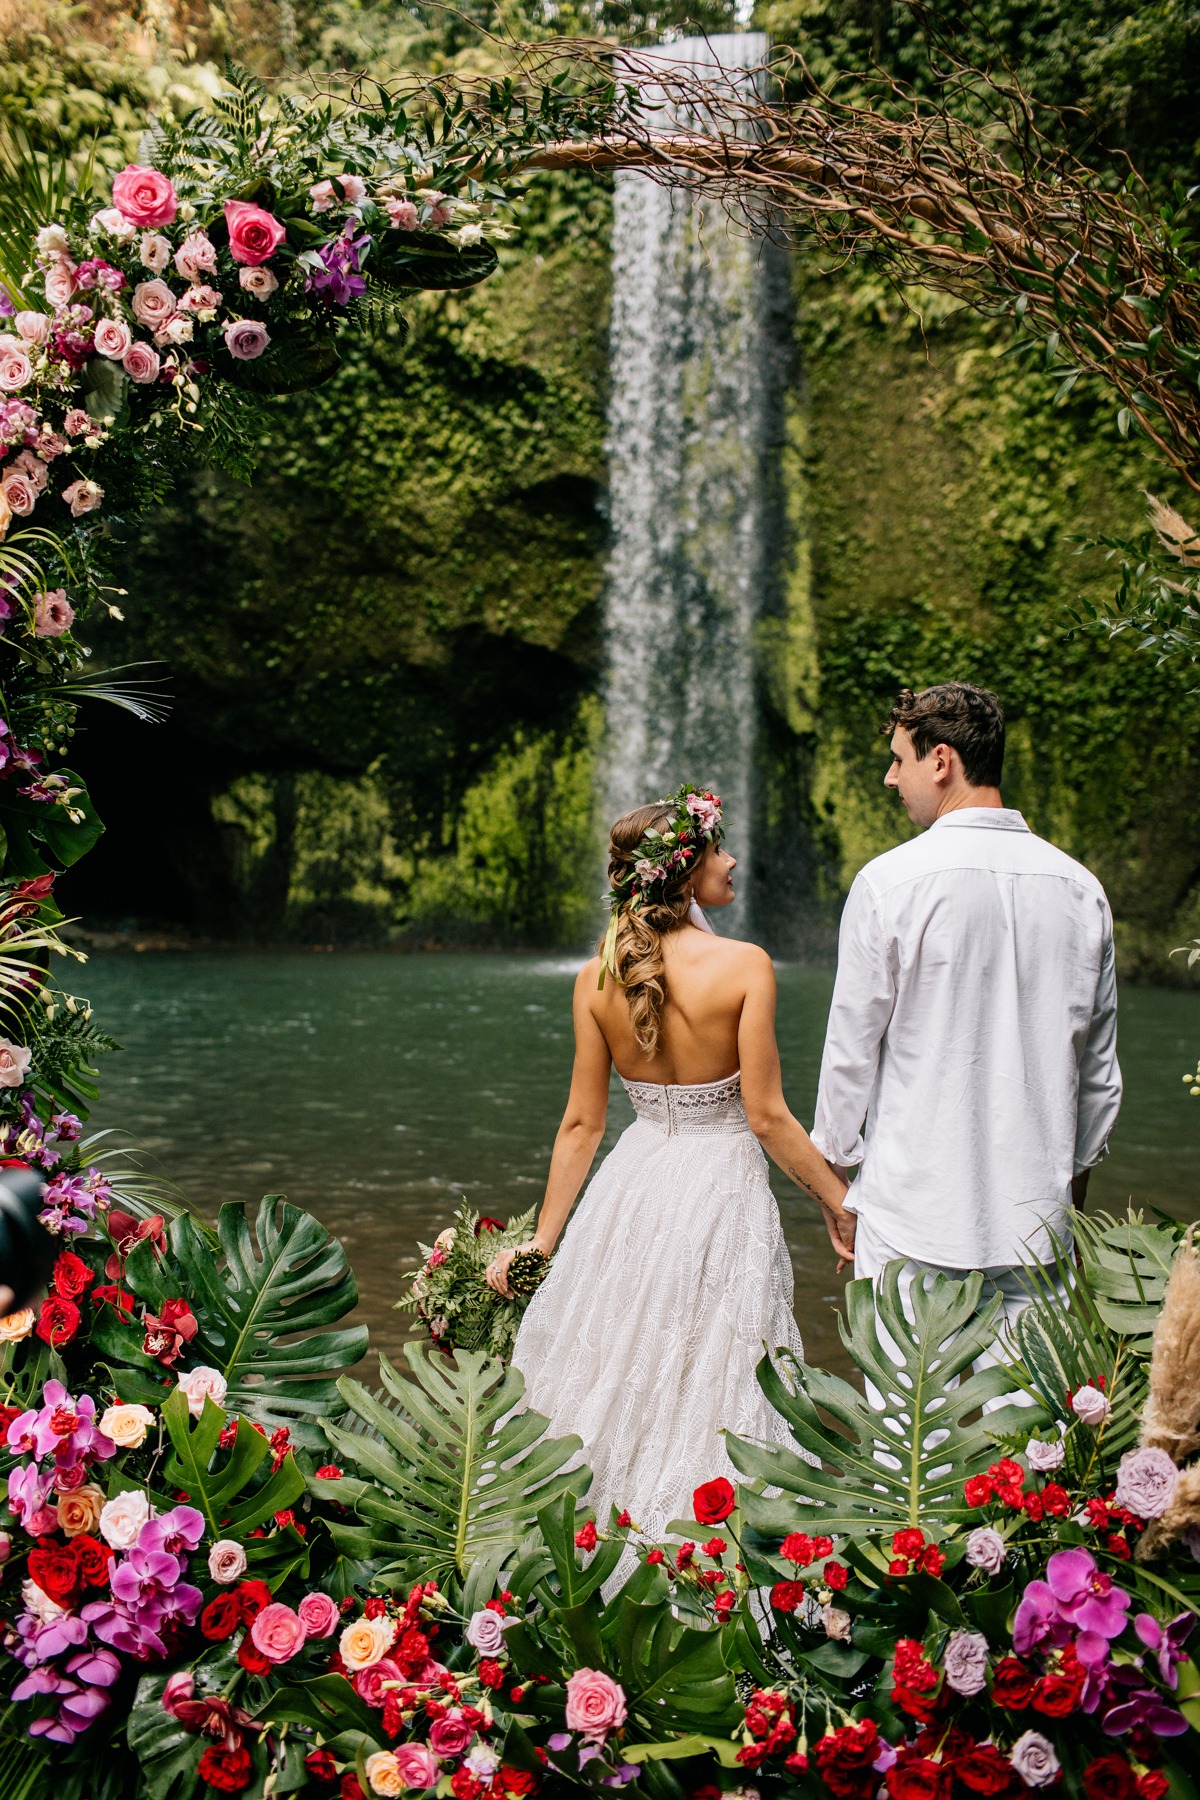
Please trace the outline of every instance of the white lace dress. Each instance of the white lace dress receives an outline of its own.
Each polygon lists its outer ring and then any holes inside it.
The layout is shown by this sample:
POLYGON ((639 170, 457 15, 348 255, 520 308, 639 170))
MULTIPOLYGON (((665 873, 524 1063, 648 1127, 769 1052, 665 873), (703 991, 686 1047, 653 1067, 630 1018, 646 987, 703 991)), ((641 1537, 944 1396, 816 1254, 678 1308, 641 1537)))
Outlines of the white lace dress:
POLYGON ((792 1313, 792 1270, 762 1149, 748 1128, 737 1077, 690 1087, 624 1082, 637 1115, 590 1182, 563 1237, 548 1275, 525 1312, 512 1358, 526 1380, 526 1403, 548 1417, 553 1435, 579 1434, 595 1477, 587 1499, 603 1524, 610 1502, 628 1511, 647 1537, 660 1538, 671 1519, 692 1517, 692 1491, 717 1476, 735 1477, 720 1431, 776 1442, 791 1442, 784 1420, 768 1405, 754 1374, 765 1347, 803 1351, 792 1313))

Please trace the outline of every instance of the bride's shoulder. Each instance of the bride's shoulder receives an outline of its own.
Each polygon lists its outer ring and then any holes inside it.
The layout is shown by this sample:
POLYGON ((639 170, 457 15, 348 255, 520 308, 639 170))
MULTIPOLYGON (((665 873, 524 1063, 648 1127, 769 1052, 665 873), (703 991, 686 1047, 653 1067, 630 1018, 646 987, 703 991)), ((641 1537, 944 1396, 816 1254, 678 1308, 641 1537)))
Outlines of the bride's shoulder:
POLYGON ((723 967, 731 972, 736 971, 748 976, 769 973, 773 968, 772 958, 761 946, 750 941, 714 935, 704 935, 699 946, 702 954, 717 959, 723 967))

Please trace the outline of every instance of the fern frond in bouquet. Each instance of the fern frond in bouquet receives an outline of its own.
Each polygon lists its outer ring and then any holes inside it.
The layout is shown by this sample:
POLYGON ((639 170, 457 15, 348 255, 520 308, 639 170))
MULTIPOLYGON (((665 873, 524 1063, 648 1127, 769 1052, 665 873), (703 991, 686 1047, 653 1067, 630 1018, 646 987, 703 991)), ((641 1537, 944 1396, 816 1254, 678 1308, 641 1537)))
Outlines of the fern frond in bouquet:
POLYGON ((506 1361, 511 1357, 522 1314, 537 1284, 522 1284, 529 1289, 507 1300, 486 1285, 485 1269, 500 1250, 526 1247, 532 1237, 535 1207, 505 1225, 502 1221, 478 1214, 463 1201, 457 1209, 452 1224, 440 1233, 432 1246, 419 1245, 424 1260, 421 1269, 406 1272, 404 1279, 412 1284, 407 1294, 396 1303, 396 1309, 416 1311, 436 1347, 446 1350, 484 1351, 506 1361))

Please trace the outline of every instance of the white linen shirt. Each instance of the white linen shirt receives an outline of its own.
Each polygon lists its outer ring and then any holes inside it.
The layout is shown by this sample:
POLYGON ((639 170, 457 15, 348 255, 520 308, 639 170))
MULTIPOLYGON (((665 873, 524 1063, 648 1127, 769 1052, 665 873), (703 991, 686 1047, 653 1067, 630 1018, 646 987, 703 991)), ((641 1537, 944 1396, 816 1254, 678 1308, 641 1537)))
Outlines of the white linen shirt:
POLYGON ((927 832, 871 861, 855 878, 841 920, 838 969, 823 1057, 812 1141, 832 1164, 862 1167, 847 1202, 896 1253, 957 1270, 1050 1261, 1049 1231, 1071 1240, 1071 1177, 1102 1158, 1119 1108, 1122 1084, 1116 1054, 1116 988, 1110 911, 1102 886, 1088 870, 1030 831, 1019 811, 1000 808, 965 808, 942 815, 927 832))

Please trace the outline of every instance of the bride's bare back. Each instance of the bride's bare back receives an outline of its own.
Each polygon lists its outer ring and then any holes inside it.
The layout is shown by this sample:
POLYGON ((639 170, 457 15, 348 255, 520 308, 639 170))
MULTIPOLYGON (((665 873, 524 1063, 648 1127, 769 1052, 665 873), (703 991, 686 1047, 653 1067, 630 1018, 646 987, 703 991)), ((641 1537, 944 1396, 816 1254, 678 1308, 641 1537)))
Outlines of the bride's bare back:
POLYGON ((624 989, 611 979, 598 989, 599 959, 594 958, 581 978, 581 988, 590 975, 590 1007, 618 1073, 626 1079, 676 1085, 693 1085, 716 1081, 736 1073, 740 1067, 739 1036, 743 1008, 756 973, 761 977, 768 959, 758 946, 719 937, 688 924, 663 939, 662 951, 667 997, 662 1011, 658 1045, 652 1055, 644 1054, 637 1042, 624 989))

